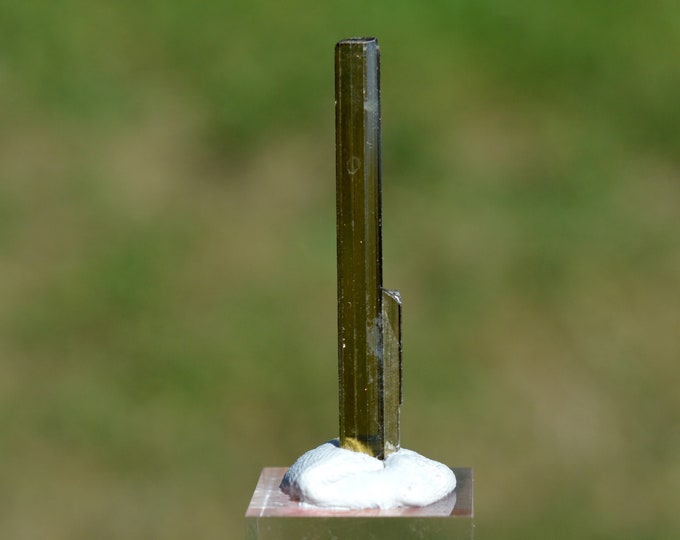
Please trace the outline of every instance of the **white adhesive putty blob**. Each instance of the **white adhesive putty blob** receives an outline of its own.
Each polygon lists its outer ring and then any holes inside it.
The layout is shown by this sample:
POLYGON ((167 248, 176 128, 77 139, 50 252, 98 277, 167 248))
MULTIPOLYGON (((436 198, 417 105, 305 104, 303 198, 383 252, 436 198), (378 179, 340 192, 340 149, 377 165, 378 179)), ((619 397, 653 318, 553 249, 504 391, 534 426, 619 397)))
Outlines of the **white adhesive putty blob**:
POLYGON ((381 460, 365 454, 341 448, 336 438, 304 454, 288 469, 279 488, 292 498, 304 504, 329 508, 358 509, 378 508, 385 509, 403 506, 426 506, 440 500, 454 490, 457 482, 453 471, 444 464, 431 460, 413 451, 402 449, 381 460))

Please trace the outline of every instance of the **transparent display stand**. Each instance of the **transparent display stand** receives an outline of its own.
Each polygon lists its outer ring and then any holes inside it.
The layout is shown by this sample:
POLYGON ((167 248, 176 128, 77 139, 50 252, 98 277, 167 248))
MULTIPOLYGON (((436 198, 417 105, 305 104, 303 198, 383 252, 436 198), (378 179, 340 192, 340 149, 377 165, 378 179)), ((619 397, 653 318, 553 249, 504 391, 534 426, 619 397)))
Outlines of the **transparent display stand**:
POLYGON ((427 507, 414 507, 383 510, 374 509, 364 510, 334 510, 302 506, 278 489, 287 467, 268 467, 263 469, 246 514, 247 540, 288 540, 299 539, 312 540, 399 539, 448 540, 471 539, 473 534, 473 473, 471 468, 453 468, 457 481, 457 487, 449 496, 427 507))

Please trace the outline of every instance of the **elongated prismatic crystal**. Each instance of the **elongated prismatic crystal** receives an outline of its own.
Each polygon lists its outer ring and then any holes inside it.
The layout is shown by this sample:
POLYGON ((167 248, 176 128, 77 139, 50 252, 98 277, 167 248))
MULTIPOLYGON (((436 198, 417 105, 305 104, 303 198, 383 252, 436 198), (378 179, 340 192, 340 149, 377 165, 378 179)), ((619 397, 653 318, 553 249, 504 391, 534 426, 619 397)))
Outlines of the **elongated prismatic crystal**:
POLYGON ((337 255, 340 441, 342 447, 365 452, 382 459, 399 448, 399 408, 402 401, 401 378, 401 302, 398 292, 385 290, 382 285, 380 88, 379 83, 379 48, 376 38, 354 38, 341 41, 335 47, 337 255))

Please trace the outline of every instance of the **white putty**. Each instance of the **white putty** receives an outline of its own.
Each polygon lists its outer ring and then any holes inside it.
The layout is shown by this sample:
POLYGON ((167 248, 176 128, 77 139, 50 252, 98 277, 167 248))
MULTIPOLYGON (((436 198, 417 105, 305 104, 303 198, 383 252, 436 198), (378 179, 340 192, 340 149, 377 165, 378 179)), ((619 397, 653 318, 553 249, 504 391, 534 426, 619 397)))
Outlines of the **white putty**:
POLYGON ((381 460, 365 454, 341 448, 335 439, 303 454, 290 468, 282 480, 280 487, 286 494, 304 504, 321 507, 355 509, 379 508, 384 509, 405 506, 427 506, 448 495, 456 487, 456 479, 452 470, 444 464, 429 459, 413 451, 402 449, 381 460))

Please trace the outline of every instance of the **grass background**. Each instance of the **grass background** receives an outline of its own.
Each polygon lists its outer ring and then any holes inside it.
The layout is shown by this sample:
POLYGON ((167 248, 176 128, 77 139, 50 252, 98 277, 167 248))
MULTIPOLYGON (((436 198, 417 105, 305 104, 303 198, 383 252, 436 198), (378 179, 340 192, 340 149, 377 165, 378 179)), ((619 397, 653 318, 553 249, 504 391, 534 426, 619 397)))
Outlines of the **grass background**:
POLYGON ((680 338, 680 7, 674 2, 506 2, 502 0, 287 2, 9 0, 0 4, 0 539, 124 539, 242 538, 245 532, 243 515, 262 466, 289 465, 300 453, 337 434, 334 218, 333 45, 339 38, 378 35, 382 48, 385 284, 404 295, 405 399, 402 415, 402 444, 448 464, 476 469, 476 538, 571 538, 668 539, 680 536, 680 338))

